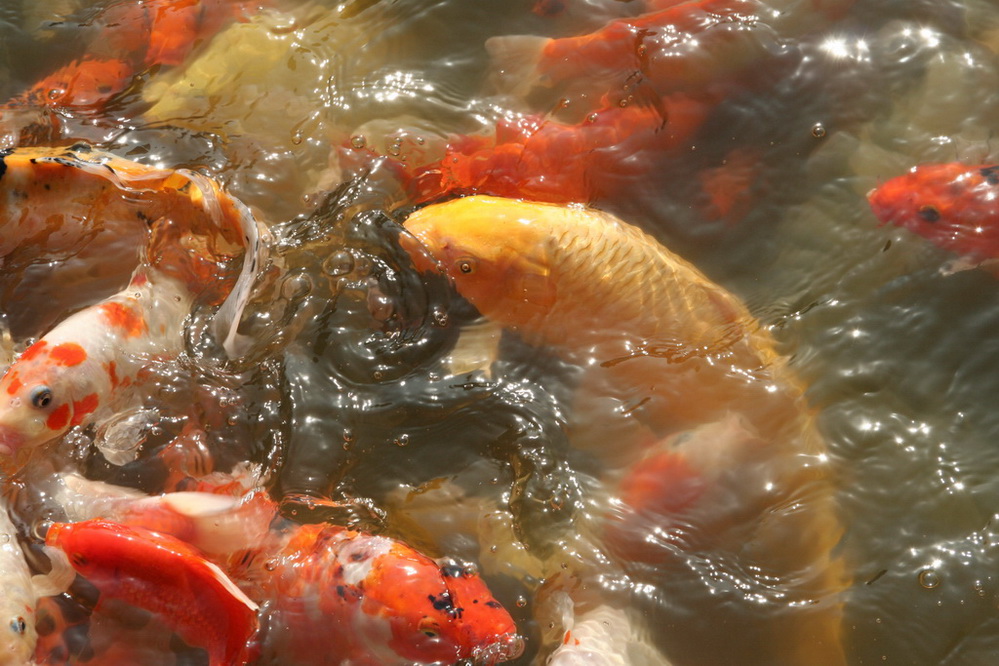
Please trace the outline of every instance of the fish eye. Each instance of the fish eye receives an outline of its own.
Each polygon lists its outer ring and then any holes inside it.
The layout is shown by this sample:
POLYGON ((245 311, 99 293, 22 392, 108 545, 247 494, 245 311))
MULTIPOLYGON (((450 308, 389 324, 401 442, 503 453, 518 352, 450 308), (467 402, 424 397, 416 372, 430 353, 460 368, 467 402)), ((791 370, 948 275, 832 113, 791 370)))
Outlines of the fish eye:
POLYGON ((51 402, 53 398, 52 392, 50 388, 43 385, 32 388, 30 395, 30 401, 33 406, 40 409, 47 407, 51 402))
POLYGON ((472 258, 461 258, 456 263, 458 270, 463 274, 471 274, 477 269, 477 262, 472 258))
POLYGON ((10 620, 10 626, 11 630, 18 634, 22 635, 26 632, 27 624, 24 618, 19 616, 10 620))
POLYGON ((926 205, 919 208, 917 212, 918 216, 925 221, 931 223, 937 222, 941 217, 940 211, 935 207, 930 205, 926 205))

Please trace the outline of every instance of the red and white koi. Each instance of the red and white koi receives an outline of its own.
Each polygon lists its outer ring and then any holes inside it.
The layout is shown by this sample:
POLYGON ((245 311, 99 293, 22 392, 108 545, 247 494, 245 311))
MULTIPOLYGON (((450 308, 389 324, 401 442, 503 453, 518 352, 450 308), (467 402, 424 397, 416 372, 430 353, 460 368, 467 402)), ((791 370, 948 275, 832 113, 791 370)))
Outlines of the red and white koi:
POLYGON ((69 475, 60 499, 73 507, 79 517, 89 510, 111 516, 117 521, 174 535, 192 544, 222 566, 262 609, 261 663, 397 665, 445 663, 474 658, 485 665, 514 659, 524 648, 510 615, 493 597, 480 577, 466 568, 439 564, 399 540, 331 525, 299 525, 278 518, 277 507, 261 490, 239 497, 200 492, 183 492, 140 498, 127 493, 105 500, 91 482, 69 475))
POLYGON ((109 599, 120 600, 157 614, 188 643, 207 649, 211 666, 227 666, 247 663, 251 656, 250 642, 257 629, 257 606, 214 564, 192 547, 176 538, 141 528, 97 519, 76 523, 56 523, 48 528, 46 544, 64 551, 75 570, 101 591, 98 607, 109 599))
POLYGON ((204 176, 188 171, 150 168, 79 145, 71 149, 20 149, 0 155, 0 189, 3 193, 0 227, 22 243, 53 241, 57 247, 69 248, 99 228, 103 213, 153 224, 144 259, 127 288, 103 301, 71 315, 23 352, 0 380, 0 459, 8 462, 63 434, 73 426, 87 425, 123 407, 146 364, 177 355, 181 349, 183 324, 196 297, 209 303, 223 301, 212 322, 213 331, 231 357, 237 355, 236 325, 251 290, 262 248, 257 224, 247 209, 204 176), (244 254, 240 276, 231 276, 223 266, 238 253, 244 254))

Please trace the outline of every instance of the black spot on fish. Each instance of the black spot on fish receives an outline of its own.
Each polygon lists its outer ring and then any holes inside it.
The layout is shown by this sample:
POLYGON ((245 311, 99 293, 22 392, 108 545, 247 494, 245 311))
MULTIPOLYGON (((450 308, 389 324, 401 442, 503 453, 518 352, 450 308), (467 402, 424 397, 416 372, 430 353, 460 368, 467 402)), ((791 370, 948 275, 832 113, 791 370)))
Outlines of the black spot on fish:
POLYGON ((342 598, 346 598, 346 594, 345 587, 342 585, 337 585, 336 588, 337 594, 342 598))
POLYGON ((916 212, 920 218, 929 223, 934 223, 940 220, 941 216, 940 212, 936 207, 929 205, 924 205, 916 212))
POLYGON ((54 157, 49 161, 63 166, 75 168, 79 168, 80 164, 79 160, 73 159, 68 159, 64 157, 54 157))
POLYGON ((454 617, 458 612, 454 605, 449 593, 446 592, 438 596, 432 595, 427 596, 435 610, 442 611, 454 617))
POLYGON ((991 186, 999 185, 999 165, 995 165, 980 169, 980 173, 991 186))
POLYGON ((444 577, 458 578, 461 577, 464 571, 464 568, 456 564, 449 564, 441 567, 441 572, 444 577))

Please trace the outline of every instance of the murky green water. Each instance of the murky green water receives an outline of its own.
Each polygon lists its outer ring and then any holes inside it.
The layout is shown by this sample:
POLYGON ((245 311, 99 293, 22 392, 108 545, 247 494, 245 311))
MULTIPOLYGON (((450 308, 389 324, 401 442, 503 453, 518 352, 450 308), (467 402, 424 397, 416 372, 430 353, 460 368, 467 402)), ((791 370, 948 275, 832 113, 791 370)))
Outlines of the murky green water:
MULTIPOLYGON (((221 371, 206 362, 169 367, 148 399, 161 412, 165 432, 149 438, 145 451, 168 440, 186 417, 206 423, 223 462, 249 458, 273 465, 275 493, 368 498, 389 516, 375 526, 433 554, 476 563, 530 640, 522 664, 541 658, 540 593, 531 562, 551 556, 552 536, 570 533, 603 492, 601 458, 575 449, 562 427, 571 416, 577 371, 507 335, 491 372, 450 375, 442 361, 475 313, 442 283, 422 284, 395 243, 398 222, 413 203, 388 164, 355 165, 359 145, 415 163, 431 160, 448 134, 484 132, 505 112, 549 112, 564 94, 576 106, 594 105, 593 94, 568 88, 518 97, 495 87, 485 39, 512 34, 563 36, 591 32, 613 17, 640 14, 638 1, 567 0, 565 13, 543 17, 523 0, 358 1, 341 6, 301 3, 270 9, 217 35, 181 67, 154 70, 97 115, 65 115, 59 129, 23 138, 28 143, 87 141, 140 162, 195 168, 220 180, 276 231, 275 262, 242 328, 255 339, 246 359, 221 371), (514 547, 510 530, 484 531, 481 514, 515 522, 522 545, 514 547), (365 175, 330 199, 324 194, 359 173, 365 175)), ((999 282, 981 269, 942 275, 951 256, 903 230, 878 226, 863 197, 876 184, 922 162, 994 163, 999 157, 993 133, 999 112, 999 7, 984 1, 858 0, 843 19, 796 28, 814 10, 810 2, 782 2, 778 48, 754 65, 745 85, 729 89, 688 145, 645 158, 649 168, 591 203, 647 230, 741 298, 772 332, 807 388, 834 464, 837 502, 846 532, 838 551, 853 582, 843 593, 845 650, 854 664, 989 664, 999 649, 999 447, 999 417, 992 405, 999 390, 999 282), (734 220, 711 217, 700 174, 741 159, 750 165, 745 213, 734 220)), ((630 610, 639 634, 677 664, 791 664, 773 627, 796 611, 780 599, 730 585, 722 562, 680 554, 657 570, 609 578, 599 597, 630 610), (687 571, 683 584, 670 577, 671 567, 687 571)), ((2 275, 0 309, 18 342, 38 336, 66 312, 106 295, 129 279, 128 245, 113 250, 125 259, 113 268, 86 253, 61 263, 36 265, 2 275)), ((0 93, 12 95, 81 48, 95 8, 70 6, 62 23, 35 31, 38 12, 5 0, 0 5, 0 93)), ((93 476, 156 490, 140 464, 114 469, 93 448, 77 463, 93 476)))

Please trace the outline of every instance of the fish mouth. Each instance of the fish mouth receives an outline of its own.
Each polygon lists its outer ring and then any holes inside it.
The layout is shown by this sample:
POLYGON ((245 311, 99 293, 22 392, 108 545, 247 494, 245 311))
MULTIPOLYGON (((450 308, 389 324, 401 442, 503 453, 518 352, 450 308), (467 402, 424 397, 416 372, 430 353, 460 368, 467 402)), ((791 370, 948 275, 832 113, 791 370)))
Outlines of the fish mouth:
POLYGON ((473 653, 473 665, 478 666, 490 666, 494 664, 510 661, 517 658, 523 654, 525 647, 525 642, 523 637, 515 633, 508 633, 497 636, 493 642, 485 646, 476 648, 473 653))
POLYGON ((420 272, 445 273, 445 267, 433 250, 419 233, 404 227, 399 236, 400 245, 410 257, 415 269, 420 272))

